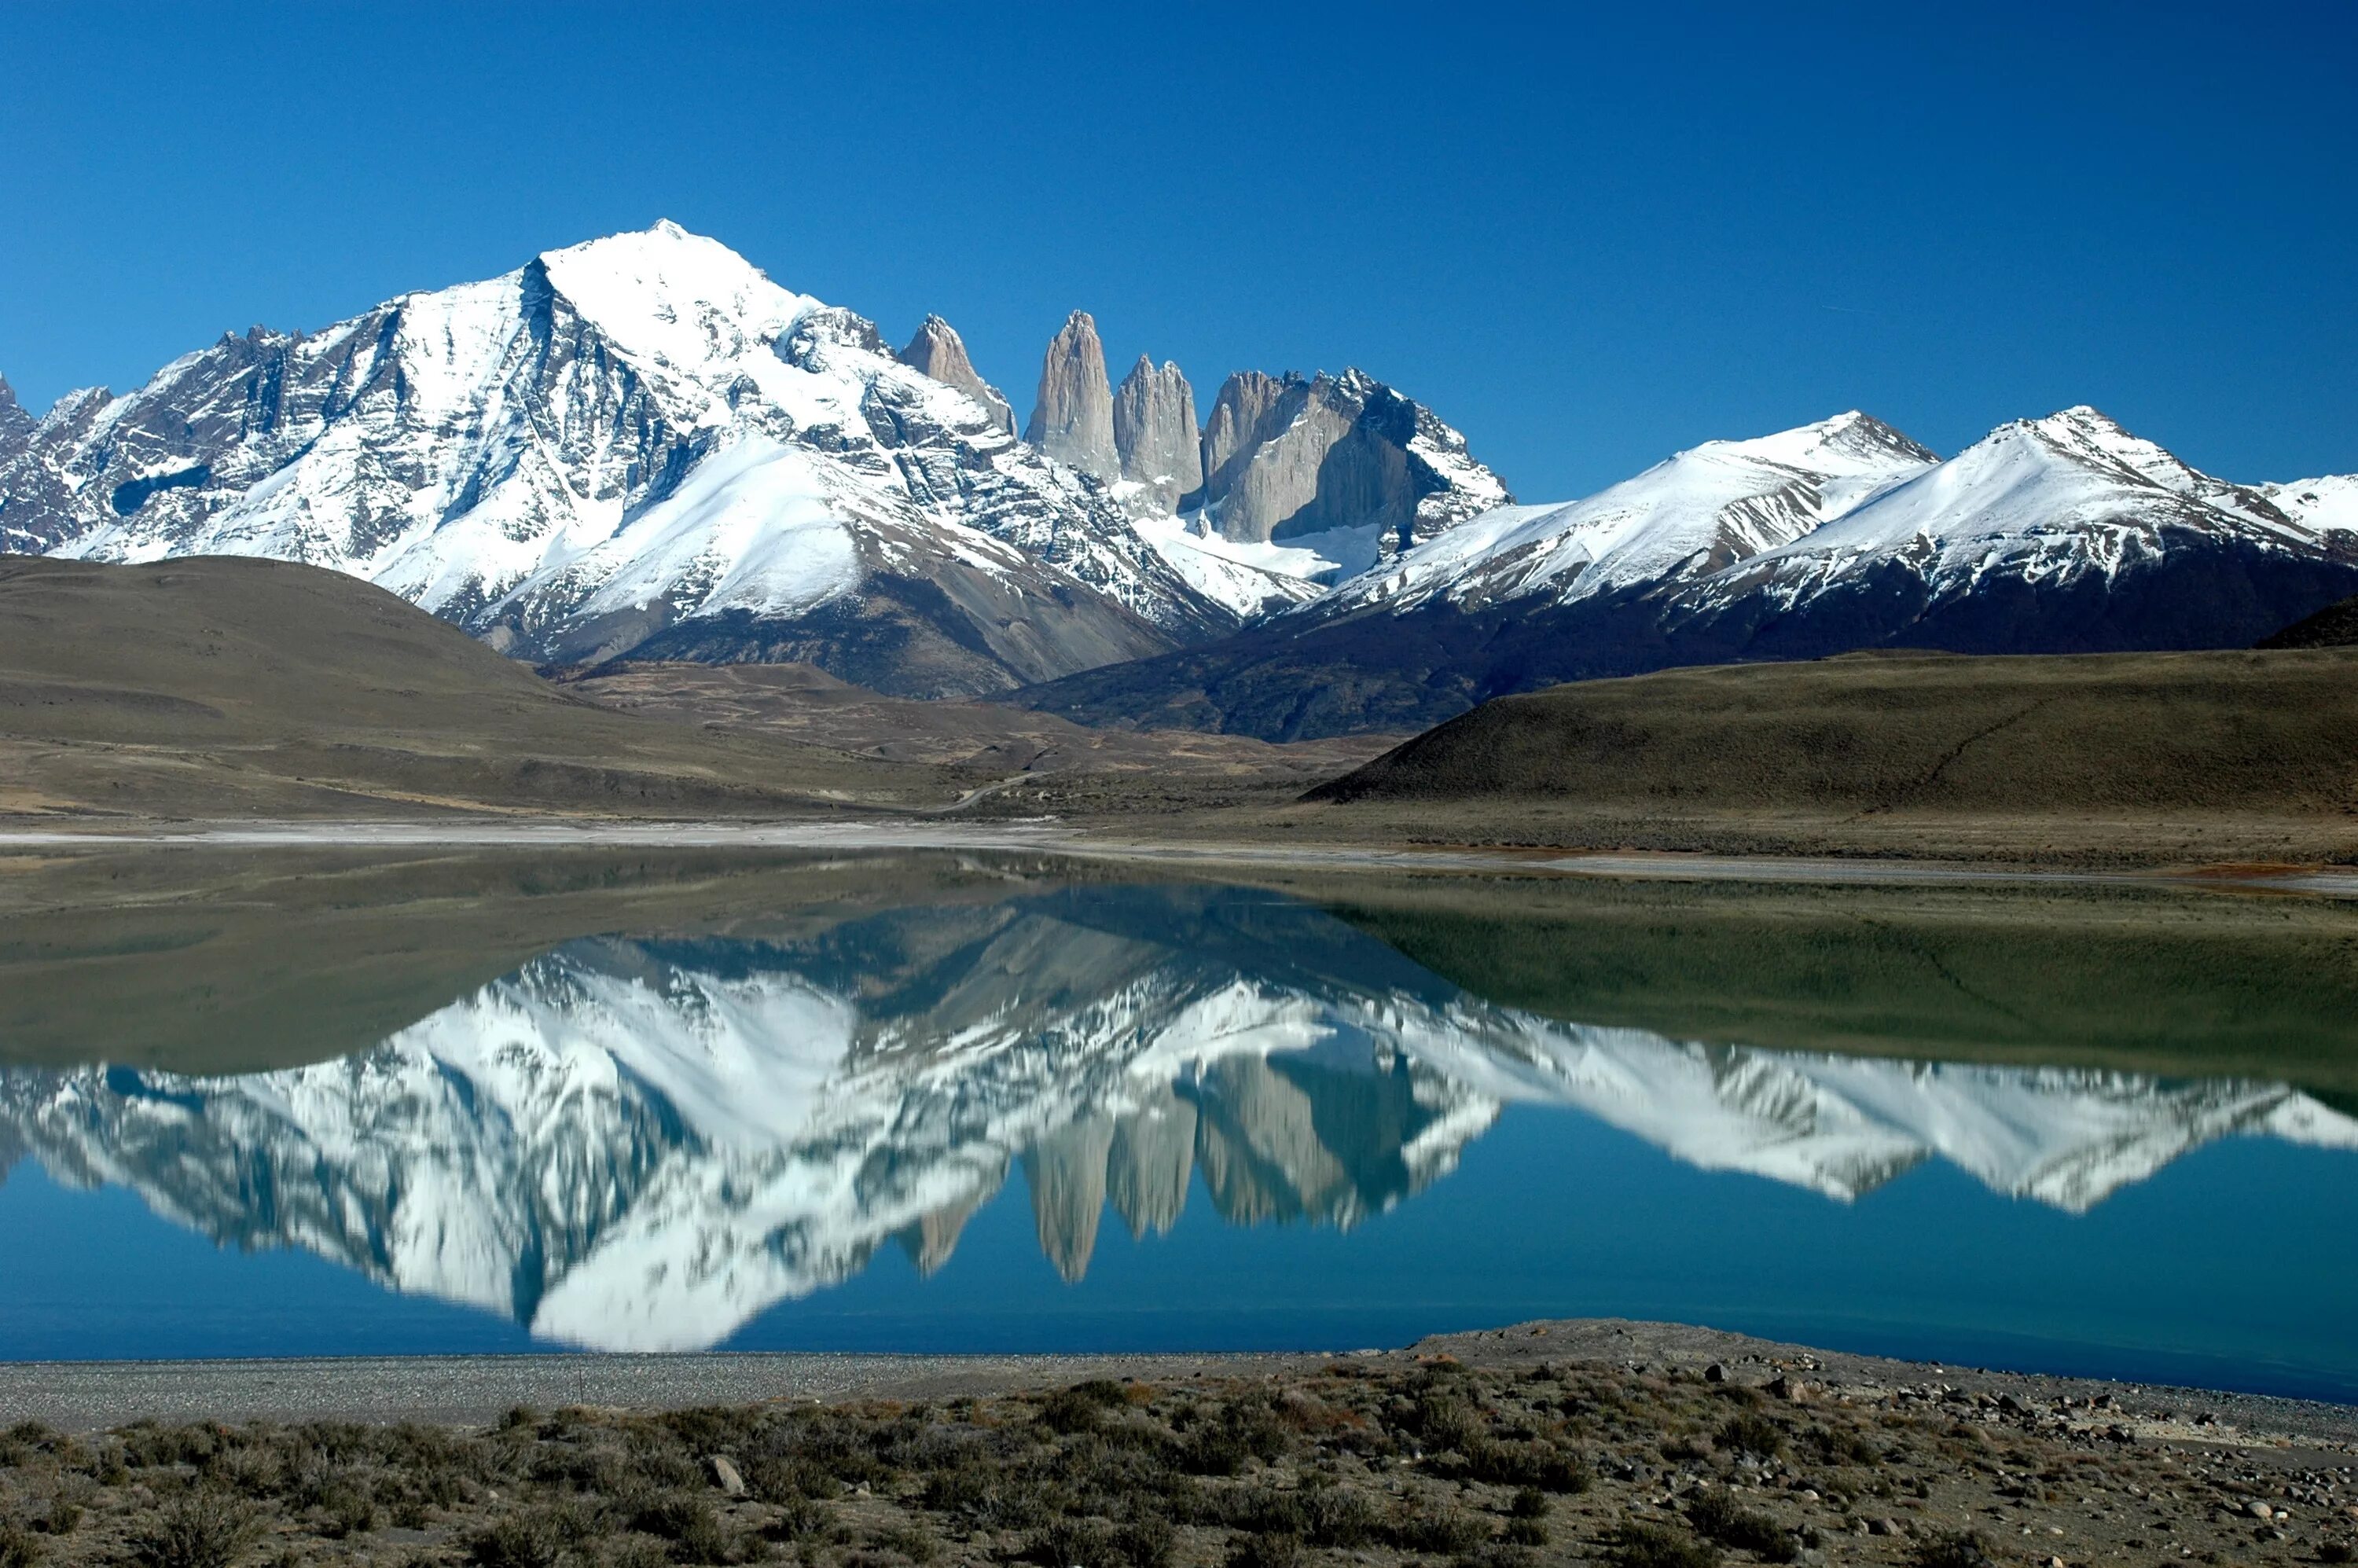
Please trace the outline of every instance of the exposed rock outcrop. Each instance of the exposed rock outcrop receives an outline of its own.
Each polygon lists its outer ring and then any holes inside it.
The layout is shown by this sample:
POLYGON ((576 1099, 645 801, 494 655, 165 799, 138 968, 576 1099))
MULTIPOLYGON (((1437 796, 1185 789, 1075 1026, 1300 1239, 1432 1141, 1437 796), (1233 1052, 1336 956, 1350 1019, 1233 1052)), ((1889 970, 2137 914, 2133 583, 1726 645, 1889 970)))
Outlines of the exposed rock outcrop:
POLYGON ((972 363, 959 334, 942 317, 928 314, 898 358, 905 364, 937 382, 962 390, 990 411, 997 427, 1011 435, 1016 425, 1011 406, 1000 391, 981 378, 972 363))
POLYGON ((1238 475, 1257 449, 1283 427, 1275 421, 1275 411, 1289 383, 1253 370, 1233 373, 1221 385, 1202 438, 1203 493, 1182 503, 1191 509, 1210 496, 1224 496, 1233 488, 1238 475))
POLYGON ((1076 310, 1051 341, 1044 357, 1036 404, 1023 438, 1049 456, 1081 470, 1109 481, 1120 478, 1121 470, 1114 438, 1111 394, 1101 344, 1090 314, 1076 310))
POLYGON ((1114 396, 1111 425, 1122 478, 1146 487, 1137 497, 1142 504, 1163 514, 1174 512, 1181 497, 1201 489, 1202 482, 1201 446, 1192 387, 1174 362, 1157 368, 1142 354, 1114 396))
POLYGON ((1338 376, 1274 378, 1241 372, 1224 384, 1204 438, 1204 489, 1182 504, 1207 508, 1224 537, 1256 542, 1324 535, 1363 535, 1354 567, 1390 557, 1477 514, 1512 500, 1496 475, 1470 457, 1464 438, 1422 406, 1354 368, 1338 376))
POLYGON ((4 376, 0 378, 0 462, 22 450, 30 436, 36 423, 22 407, 13 389, 4 376))

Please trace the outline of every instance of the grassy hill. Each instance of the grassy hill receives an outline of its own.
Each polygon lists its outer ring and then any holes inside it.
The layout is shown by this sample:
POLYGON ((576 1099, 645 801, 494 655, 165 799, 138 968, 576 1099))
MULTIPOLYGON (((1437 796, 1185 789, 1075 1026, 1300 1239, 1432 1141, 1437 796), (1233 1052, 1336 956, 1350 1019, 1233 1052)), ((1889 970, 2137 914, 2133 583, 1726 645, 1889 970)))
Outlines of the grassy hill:
POLYGON ((2262 649, 2284 649, 2358 646, 2358 596, 2331 605, 2263 640, 2257 646, 2262 649))
POLYGON ((1835 811, 2082 812, 2085 810, 2341 813, 2358 807, 2358 653, 2304 651, 2144 654, 2057 657, 1959 657, 1933 654, 1850 655, 1810 664, 1704 667, 1568 686, 1493 700, 1311 792, 1311 799, 1445 801, 1529 795, 1612 806, 1835 811))
POLYGON ((1812 663, 1702 667, 1576 684, 1493 700, 1318 788, 1255 830, 1314 837, 1743 853, 1873 854, 2120 865, 2358 860, 2358 648, 1969 658, 1932 654, 1853 654, 1812 663))
POLYGON ((773 737, 726 734, 613 712, 572 697, 458 630, 370 584, 326 570, 271 560, 198 557, 135 567, 0 556, 0 814, 103 813, 165 816, 362 814, 440 808, 703 816, 936 803, 951 797, 939 773, 773 737))

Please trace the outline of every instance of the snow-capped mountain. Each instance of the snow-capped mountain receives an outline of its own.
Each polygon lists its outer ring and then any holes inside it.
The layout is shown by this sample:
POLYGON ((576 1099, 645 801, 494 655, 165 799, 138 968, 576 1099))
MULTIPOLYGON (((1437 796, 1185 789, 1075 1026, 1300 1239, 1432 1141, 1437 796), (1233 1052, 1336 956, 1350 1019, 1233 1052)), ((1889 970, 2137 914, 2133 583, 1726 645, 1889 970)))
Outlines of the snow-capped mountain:
POLYGON ((1430 727, 1488 697, 1574 679, 1636 674, 1670 665, 1817 657, 1867 647, 1926 647, 1981 654, 2244 647, 2358 589, 2358 525, 2348 514, 2358 484, 2336 480, 2248 488, 2207 476, 2088 407, 2006 426, 1947 461, 1857 412, 1756 440, 1705 444, 1579 503, 1501 508, 1462 524, 1347 582, 1217 643, 1057 679, 1016 699, 1084 721, 1211 728, 1281 739, 1430 727))
POLYGON ((985 691, 1161 649, 1234 625, 1131 529, 1103 483, 1050 460, 1004 429, 1004 411, 902 362, 862 319, 778 287, 724 245, 665 224, 546 254, 502 278, 400 297, 325 330, 291 336, 256 329, 172 362, 136 393, 70 395, 0 460, 0 547, 131 562, 193 553, 272 555, 353 572, 532 658, 806 658, 852 679, 914 696, 985 691))
POLYGON ((1855 411, 1819 423, 1751 440, 1706 442, 1584 501, 1558 505, 1498 507, 1341 586, 1314 612, 1320 617, 1340 616, 1379 606, 1398 612, 1439 599, 1462 606, 1520 600, 1561 604, 1696 579, 1796 540, 1935 465, 1937 457, 1890 427, 1855 411))
POLYGON ((2294 521, 2315 530, 2358 534, 2358 475, 2336 475, 2284 483, 2266 483, 2253 488, 2294 521))
POLYGON ((896 1238, 928 1270, 948 1259, 963 1223, 1021 1168, 1045 1251, 1068 1279, 1085 1273, 1109 1202, 1136 1234, 1176 1224, 1195 1180, 1232 1222, 1301 1217, 1347 1226, 1427 1186, 1513 1101, 1565 1107, 1638 1135, 1687 1163, 1793 1184, 1849 1202, 1930 1158, 1949 1161, 1994 1190, 2079 1212, 2206 1141, 2251 1134, 2358 1152, 2358 1123, 2280 1084, 2169 1081, 2111 1072, 1948 1066, 1684 1044, 1636 1029, 1571 1025, 1470 998, 1323 912, 1232 891, 1103 887, 875 917, 797 944, 586 939, 545 955, 350 1058, 226 1079, 108 1067, 0 1070, 0 1147, 28 1151, 62 1181, 129 1186, 159 1213, 231 1245, 306 1247, 391 1285, 509 1314, 546 1337, 619 1349, 714 1345, 771 1303, 845 1280, 896 1238))
POLYGON ((1677 595, 1671 613, 1741 638, 1744 656, 1800 656, 1894 643, 1968 652, 2082 652, 2130 647, 2244 646, 2358 586, 2358 534, 2298 522, 2259 492, 2205 476, 2092 408, 2075 407, 2039 420, 2010 423, 1953 459, 1854 508, 1789 544, 1759 554, 1677 595))

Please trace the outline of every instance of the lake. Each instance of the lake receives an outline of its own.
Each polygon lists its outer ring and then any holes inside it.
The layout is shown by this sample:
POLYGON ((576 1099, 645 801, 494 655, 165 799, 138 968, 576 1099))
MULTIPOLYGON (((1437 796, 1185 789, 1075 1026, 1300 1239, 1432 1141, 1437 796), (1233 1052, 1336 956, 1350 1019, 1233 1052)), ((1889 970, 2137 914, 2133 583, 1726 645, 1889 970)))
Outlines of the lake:
POLYGON ((969 1350, 1350 1348, 1537 1317, 1608 1315, 1700 1323, 1841 1349, 2358 1400, 2358 907, 2331 900, 2122 888, 1873 889, 1305 874, 1233 886, 1019 856, 332 855, 144 850, 21 858, 0 879, 0 1356, 10 1359, 733 1348, 969 1350))

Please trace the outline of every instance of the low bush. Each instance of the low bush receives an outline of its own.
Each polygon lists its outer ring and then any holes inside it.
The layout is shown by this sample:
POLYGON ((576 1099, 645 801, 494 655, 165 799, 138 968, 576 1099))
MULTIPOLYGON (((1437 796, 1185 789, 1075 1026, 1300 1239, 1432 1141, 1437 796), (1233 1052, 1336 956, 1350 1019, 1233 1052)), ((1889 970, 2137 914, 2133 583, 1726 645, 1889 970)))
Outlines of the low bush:
POLYGON ((1799 1544, 1793 1533, 1765 1514, 1743 1509, 1723 1490, 1700 1492, 1688 1506, 1687 1519, 1696 1533, 1721 1545, 1754 1552, 1764 1561, 1781 1563, 1794 1562, 1799 1556, 1799 1544))
POLYGON ((167 1501, 132 1530, 128 1540, 132 1559, 143 1568, 230 1568, 252 1547, 260 1529, 252 1507, 214 1486, 197 1486, 167 1501))
POLYGON ((1914 1568, 1989 1568, 1993 1561, 1987 1544, 1978 1532, 1963 1530, 1936 1533, 1918 1541, 1909 1558, 1914 1568))
POLYGON ((1302 1558, 1302 1542, 1299 1537, 1288 1532, 1241 1534, 1232 1545, 1226 1559, 1227 1568, 1296 1568, 1302 1558))
POLYGON ((38 1568, 45 1553, 43 1542, 15 1518, 0 1516, 0 1568, 38 1568))
POLYGON ((1716 1550, 1687 1530, 1665 1525, 1632 1521, 1617 1531, 1613 1541, 1612 1561, 1621 1568, 1715 1568, 1720 1559, 1716 1550))
POLYGON ((1781 1454, 1786 1445, 1785 1433, 1775 1422, 1758 1413, 1746 1411, 1731 1418, 1720 1427, 1714 1437, 1714 1446, 1767 1459, 1781 1454))
POLYGON ((1471 1551, 1487 1540, 1491 1531, 1487 1522, 1479 1516, 1449 1503, 1421 1499, 1402 1502, 1384 1523, 1383 1538, 1400 1550, 1453 1555, 1471 1551))

